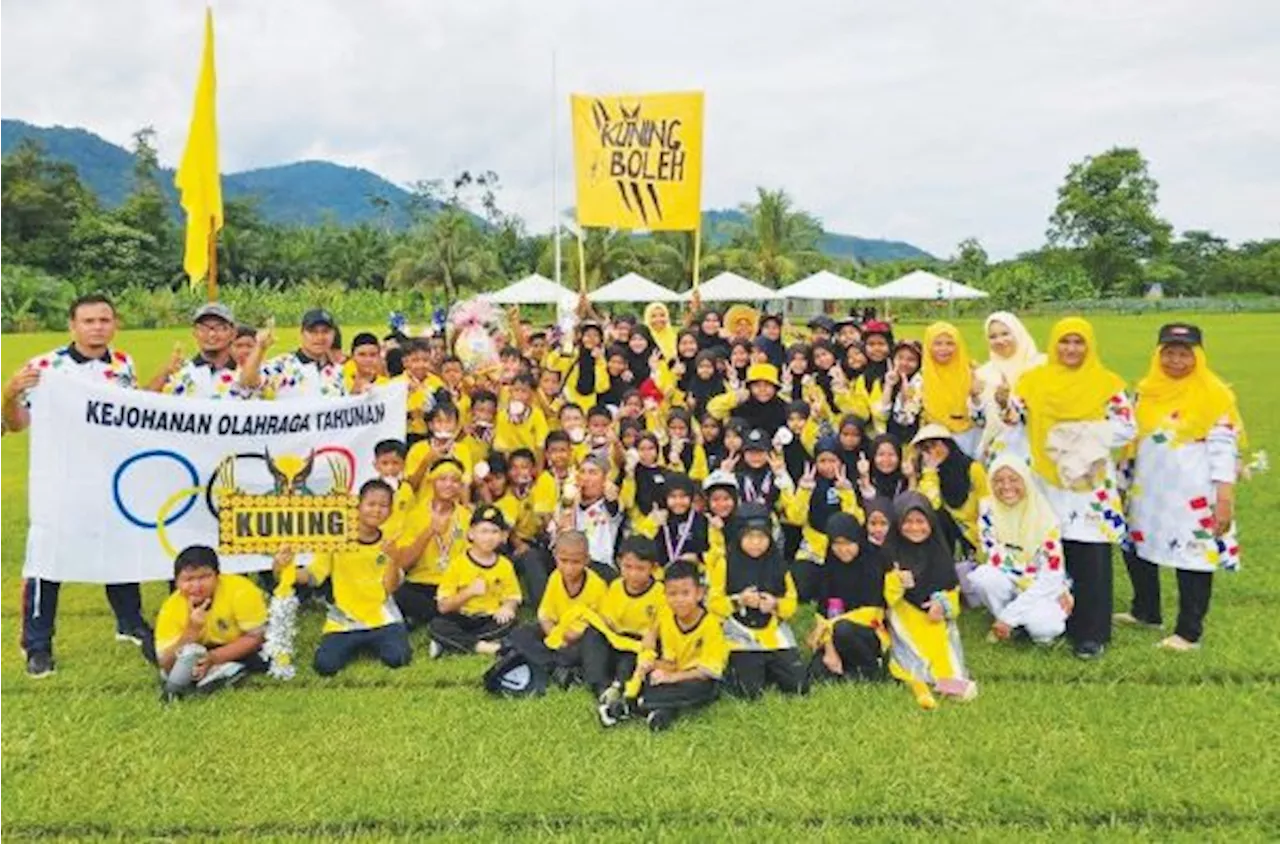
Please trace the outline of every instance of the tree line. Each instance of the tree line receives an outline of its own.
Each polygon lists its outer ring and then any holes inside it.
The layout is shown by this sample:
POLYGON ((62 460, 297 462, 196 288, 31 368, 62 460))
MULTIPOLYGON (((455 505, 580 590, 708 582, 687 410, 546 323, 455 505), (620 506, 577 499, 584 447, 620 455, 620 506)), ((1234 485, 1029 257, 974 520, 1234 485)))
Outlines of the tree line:
MULTIPOLYGON (((754 200, 741 206, 744 222, 705 232, 699 267, 703 279, 726 269, 777 287, 826 268, 873 286, 922 267, 989 291, 996 305, 1025 309, 1042 302, 1139 296, 1158 283, 1166 296, 1280 294, 1280 238, 1234 244, 1208 231, 1175 231, 1158 213, 1158 185, 1138 149, 1115 148, 1070 165, 1040 248, 994 263, 976 238, 963 239, 950 258, 863 263, 826 256, 819 249, 822 221, 796 206, 785 190, 758 188, 754 200)), ((228 199, 219 247, 219 281, 229 298, 244 300, 249 310, 274 314, 299 297, 299 286, 321 299, 343 297, 344 311, 360 300, 380 322, 389 307, 415 309, 448 303, 475 292, 493 289, 534 271, 553 277, 555 248, 549 233, 531 233, 521 218, 502 209, 498 174, 465 172, 447 181, 420 181, 410 186, 407 228, 392 227, 386 198, 371 197, 378 221, 345 226, 331 220, 312 226, 275 224, 265 219, 252 198, 228 199)), ((192 294, 182 273, 182 227, 160 183, 161 171, 151 128, 134 133, 132 190, 120 206, 106 209, 69 164, 50 159, 34 141, 25 141, 3 158, 0 250, 4 268, 4 327, 9 330, 61 326, 61 305, 79 292, 101 289, 135 305, 138 312, 158 325, 179 315, 192 294)), ((590 230, 582 250, 589 289, 629 271, 637 271, 676 291, 689 288, 695 254, 692 234, 590 230)), ((566 233, 562 243, 563 276, 572 287, 579 275, 577 241, 566 233)))

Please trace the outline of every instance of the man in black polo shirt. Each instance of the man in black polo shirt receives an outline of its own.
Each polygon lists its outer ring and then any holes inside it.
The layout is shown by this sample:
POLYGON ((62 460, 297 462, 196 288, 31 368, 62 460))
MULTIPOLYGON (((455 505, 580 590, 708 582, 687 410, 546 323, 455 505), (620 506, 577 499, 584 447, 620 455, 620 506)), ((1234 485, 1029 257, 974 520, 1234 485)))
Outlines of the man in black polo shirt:
MULTIPOLYGON (((116 316, 113 304, 104 295, 89 295, 77 299, 70 308, 71 343, 30 360, 4 387, 2 411, 6 430, 17 432, 29 427, 32 396, 44 372, 57 370, 89 383, 106 383, 127 389, 136 388, 137 380, 133 360, 127 353, 109 348, 116 330, 116 316)), ((39 578, 24 578, 22 640, 29 677, 40 678, 52 674, 55 666, 52 649, 60 582, 39 578)), ((116 639, 139 645, 150 660, 154 661, 153 632, 143 619, 139 586, 136 582, 106 585, 106 594, 116 619, 116 639)))

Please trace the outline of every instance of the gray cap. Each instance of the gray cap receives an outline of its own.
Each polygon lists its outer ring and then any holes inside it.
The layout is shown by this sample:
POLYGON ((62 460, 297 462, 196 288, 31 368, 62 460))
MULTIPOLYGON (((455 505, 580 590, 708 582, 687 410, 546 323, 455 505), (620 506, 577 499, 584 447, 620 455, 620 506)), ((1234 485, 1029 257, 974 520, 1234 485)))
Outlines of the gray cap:
POLYGON ((236 321, 230 308, 224 304, 217 302, 211 302, 200 306, 195 311, 192 318, 192 323, 198 323, 208 317, 214 317, 222 320, 234 326, 236 325, 236 321))

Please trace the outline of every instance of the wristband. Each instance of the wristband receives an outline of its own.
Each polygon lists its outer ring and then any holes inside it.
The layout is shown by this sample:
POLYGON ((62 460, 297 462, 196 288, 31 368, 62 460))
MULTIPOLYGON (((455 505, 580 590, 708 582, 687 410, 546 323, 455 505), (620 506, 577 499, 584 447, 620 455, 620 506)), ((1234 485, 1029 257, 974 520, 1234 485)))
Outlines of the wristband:
POLYGON ((934 602, 943 607, 944 619, 951 619, 955 617, 945 592, 940 590, 932 593, 930 597, 934 602))

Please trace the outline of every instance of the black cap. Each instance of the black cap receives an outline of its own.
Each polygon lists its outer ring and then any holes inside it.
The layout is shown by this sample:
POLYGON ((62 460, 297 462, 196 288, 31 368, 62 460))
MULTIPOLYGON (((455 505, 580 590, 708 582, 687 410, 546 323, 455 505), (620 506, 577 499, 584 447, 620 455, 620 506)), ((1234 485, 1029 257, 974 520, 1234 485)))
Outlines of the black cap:
POLYGON ((1193 346, 1202 346, 1203 339, 1201 329, 1197 326, 1185 323, 1171 323, 1163 326, 1159 329, 1158 341, 1159 345, 1172 344, 1183 344, 1193 346))
POLYGON ((839 439, 833 435, 826 435, 819 438, 815 444, 814 453, 815 458, 824 453, 840 454, 839 439))
POLYGON ((772 445, 769 436, 761 429, 757 428, 750 431, 744 439, 743 451, 771 451, 772 445))
POLYGON ((495 506, 489 505, 476 510, 471 520, 471 526, 475 526, 482 523, 489 523, 494 525, 501 530, 505 531, 509 529, 506 519, 501 510, 495 506))
POLYGON ((301 324, 303 329, 308 329, 323 325, 336 329, 337 323, 333 316, 327 310, 318 308, 309 310, 303 315, 301 324))
POLYGON ((820 315, 815 317, 808 322, 809 329, 822 329, 830 332, 835 330, 835 323, 831 318, 825 315, 820 315))
POLYGON ((751 528, 764 530, 770 533, 772 528, 772 519, 770 510, 765 504, 758 502, 747 502, 739 506, 735 515, 744 531, 751 528))
POLYGON ((834 322, 836 328, 841 328, 847 326, 852 326, 857 327, 860 325, 860 321, 856 318, 852 316, 845 316, 834 322))

